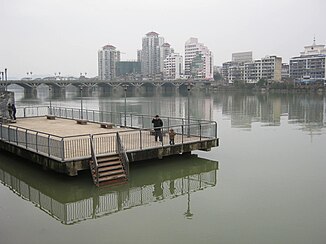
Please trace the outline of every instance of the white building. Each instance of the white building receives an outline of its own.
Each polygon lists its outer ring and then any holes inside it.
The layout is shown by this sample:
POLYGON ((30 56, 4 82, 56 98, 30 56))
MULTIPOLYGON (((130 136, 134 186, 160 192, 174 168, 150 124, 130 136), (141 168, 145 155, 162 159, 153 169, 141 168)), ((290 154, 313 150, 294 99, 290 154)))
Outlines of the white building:
POLYGON ((117 48, 111 45, 107 45, 102 48, 102 49, 98 51, 98 76, 100 80, 112 80, 117 77, 116 76, 116 62, 120 61, 120 52, 115 49, 117 48))
POLYGON ((172 53, 164 59, 164 64, 163 75, 164 79, 171 80, 180 79, 184 73, 183 64, 183 58, 180 54, 176 53, 172 53))
POLYGON ((260 79, 264 79, 271 82, 281 82, 282 66, 282 58, 275 56, 265 56, 267 57, 250 62, 239 63, 237 62, 229 62, 223 63, 222 74, 224 78, 228 80, 229 83, 233 83, 235 81, 243 81, 246 83, 257 83, 260 79))
POLYGON ((142 40, 141 61, 141 67, 142 75, 145 77, 155 76, 155 75, 160 73, 161 69, 160 60, 160 48, 164 42, 164 38, 163 37, 159 37, 159 34, 155 32, 150 32, 146 34, 146 35, 142 40))
POLYGON ((300 52, 300 56, 291 58, 290 60, 289 69, 290 77, 299 81, 312 82, 319 81, 326 82, 326 50, 325 45, 317 45, 314 40, 312 46, 305 46, 303 52, 300 52))
POLYGON ((170 54, 174 52, 174 51, 171 47, 169 43, 163 43, 160 47, 160 72, 163 72, 164 68, 164 61, 170 54))
POLYGON ((185 44, 185 75, 189 77, 191 77, 195 79, 213 79, 213 55, 211 51, 205 46, 201 43, 199 43, 197 38, 190 38, 185 44))

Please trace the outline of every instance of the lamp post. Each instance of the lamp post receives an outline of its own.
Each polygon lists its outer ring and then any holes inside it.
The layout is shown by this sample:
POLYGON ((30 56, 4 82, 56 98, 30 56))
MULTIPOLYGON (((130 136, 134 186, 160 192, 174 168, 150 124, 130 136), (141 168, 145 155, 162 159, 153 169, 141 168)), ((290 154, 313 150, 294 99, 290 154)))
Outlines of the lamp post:
POLYGON ((5 91, 7 91, 7 82, 8 84, 7 79, 7 68, 5 68, 5 91))
POLYGON ((123 86, 124 90, 124 126, 125 128, 127 123, 126 122, 126 113, 127 109, 126 98, 127 89, 128 85, 126 84, 121 85, 123 86))
POLYGON ((190 81, 188 81, 187 88, 188 93, 187 94, 187 101, 188 105, 187 112, 187 117, 188 123, 187 136, 190 137, 190 95, 192 83, 191 85, 190 81))
POLYGON ((52 115, 52 101, 51 103, 52 92, 51 94, 52 89, 50 85, 49 86, 49 96, 50 110, 50 115, 52 115))
MULTIPOLYGON (((0 72, 0 79, 3 83, 4 81, 4 72, 0 72)), ((5 92, 6 90, 6 84, 5 86, 5 92)))
POLYGON ((81 99, 81 112, 80 117, 82 121, 83 119, 83 87, 84 86, 80 85, 80 89, 81 99))

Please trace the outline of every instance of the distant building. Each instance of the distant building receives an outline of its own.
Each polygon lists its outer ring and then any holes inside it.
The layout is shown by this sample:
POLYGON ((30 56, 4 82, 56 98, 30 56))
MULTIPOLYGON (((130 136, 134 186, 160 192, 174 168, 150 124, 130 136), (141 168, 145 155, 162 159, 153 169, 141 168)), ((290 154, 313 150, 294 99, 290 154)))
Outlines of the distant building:
POLYGON ((290 77, 289 70, 289 64, 285 63, 282 63, 282 67, 281 76, 282 80, 287 79, 290 77))
POLYGON ((252 62, 253 58, 252 57, 252 51, 247 51, 249 52, 243 52, 233 53, 232 56, 232 62, 241 63, 252 62))
POLYGON ((120 61, 116 63, 116 76, 119 77, 119 76, 134 75, 141 74, 141 63, 136 61, 120 61))
POLYGON ((141 61, 141 71, 143 76, 146 77, 151 77, 155 76, 161 72, 160 57, 160 48, 164 42, 164 38, 163 37, 159 37, 159 34, 155 32, 150 32, 146 34, 146 35, 142 40, 141 61))
POLYGON ((191 38, 185 42, 185 75, 189 77, 191 77, 195 79, 213 79, 213 55, 211 51, 205 46, 201 43, 199 43, 197 38, 191 38))
POLYGON ((281 82, 282 64, 282 58, 275 56, 267 56, 263 58, 249 62, 239 63, 234 61, 223 63, 222 70, 222 75, 229 83, 233 83, 235 81, 243 81, 246 83, 257 83, 260 79, 264 79, 271 82, 281 82))
POLYGON ((180 54, 176 53, 172 53, 164 59, 164 64, 163 75, 164 79, 171 80, 180 79, 184 73, 183 64, 183 58, 180 54))
POLYGON ((117 77, 116 76, 116 63, 121 60, 120 59, 120 52, 115 49, 117 48, 111 45, 107 45, 102 48, 102 49, 98 51, 98 76, 100 80, 112 80, 117 77))
POLYGON ((317 45, 314 40, 312 46, 305 46, 303 52, 300 52, 300 56, 291 58, 290 61, 290 68, 289 66, 290 73, 290 77, 300 82, 302 81, 307 82, 313 82, 317 81, 326 82, 326 70, 325 66, 326 60, 326 50, 325 45, 317 45))
POLYGON ((142 50, 137 50, 137 62, 141 62, 142 58, 142 50))
POLYGON ((163 72, 164 66, 164 61, 170 54, 174 52, 174 51, 171 47, 169 43, 164 43, 159 47, 160 51, 160 72, 163 72))

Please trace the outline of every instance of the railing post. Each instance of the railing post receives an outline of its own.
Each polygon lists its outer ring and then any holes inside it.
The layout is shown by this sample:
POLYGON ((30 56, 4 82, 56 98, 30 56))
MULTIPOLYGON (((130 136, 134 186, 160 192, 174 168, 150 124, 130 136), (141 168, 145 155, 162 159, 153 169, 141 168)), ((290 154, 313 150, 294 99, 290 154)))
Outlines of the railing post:
POLYGON ((199 128, 200 140, 200 142, 202 138, 201 129, 201 123, 199 123, 199 128))
POLYGON ((217 123, 218 122, 214 121, 215 127, 215 138, 217 138, 217 123))
POLYGON ((24 117, 25 119, 26 116, 26 109, 25 107, 23 111, 24 117))
POLYGON ((48 135, 48 156, 50 156, 50 135, 48 135))
POLYGON ((38 133, 37 131, 36 134, 36 152, 38 152, 38 139, 37 141, 38 137, 37 139, 38 133))
POLYGON ((62 138, 61 141, 61 150, 62 156, 62 160, 63 162, 65 157, 64 152, 65 152, 64 147, 64 138, 62 138))
POLYGON ((139 129, 140 135, 140 150, 142 150, 142 131, 143 130, 139 129))
POLYGON ((18 146, 18 127, 16 127, 16 143, 18 146))
POLYGON ((183 141, 184 137, 184 125, 183 124, 181 125, 182 131, 182 145, 184 143, 184 139, 183 141))
POLYGON ((28 141, 27 128, 25 131, 25 138, 26 146, 26 150, 28 147, 28 141))
POLYGON ((8 142, 10 142, 10 124, 8 127, 8 142))
POLYGON ((140 128, 144 128, 144 117, 145 116, 141 115, 142 119, 142 127, 140 128))

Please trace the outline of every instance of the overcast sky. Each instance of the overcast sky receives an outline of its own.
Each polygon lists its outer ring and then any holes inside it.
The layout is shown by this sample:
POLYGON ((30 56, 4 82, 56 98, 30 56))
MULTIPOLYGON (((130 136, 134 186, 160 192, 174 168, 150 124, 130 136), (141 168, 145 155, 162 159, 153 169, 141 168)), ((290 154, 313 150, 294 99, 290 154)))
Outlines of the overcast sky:
POLYGON ((92 77, 97 75, 97 51, 106 44, 112 44, 122 52, 122 60, 136 59, 137 49, 141 49, 141 42, 146 33, 153 31, 158 33, 179 53, 184 54, 184 42, 191 37, 196 37, 214 53, 215 65, 220 65, 224 62, 231 60, 232 52, 253 51, 253 57, 257 59, 269 55, 281 56, 284 62, 288 62, 289 58, 298 55, 306 45, 311 45, 315 35, 317 44, 326 44, 326 0, 203 0, 199 1, 191 0, 0 0, 0 72, 8 67, 9 78, 23 78, 27 72, 33 72, 34 77, 54 74, 59 72, 63 75, 79 76, 81 72, 87 72, 88 76, 92 77))

